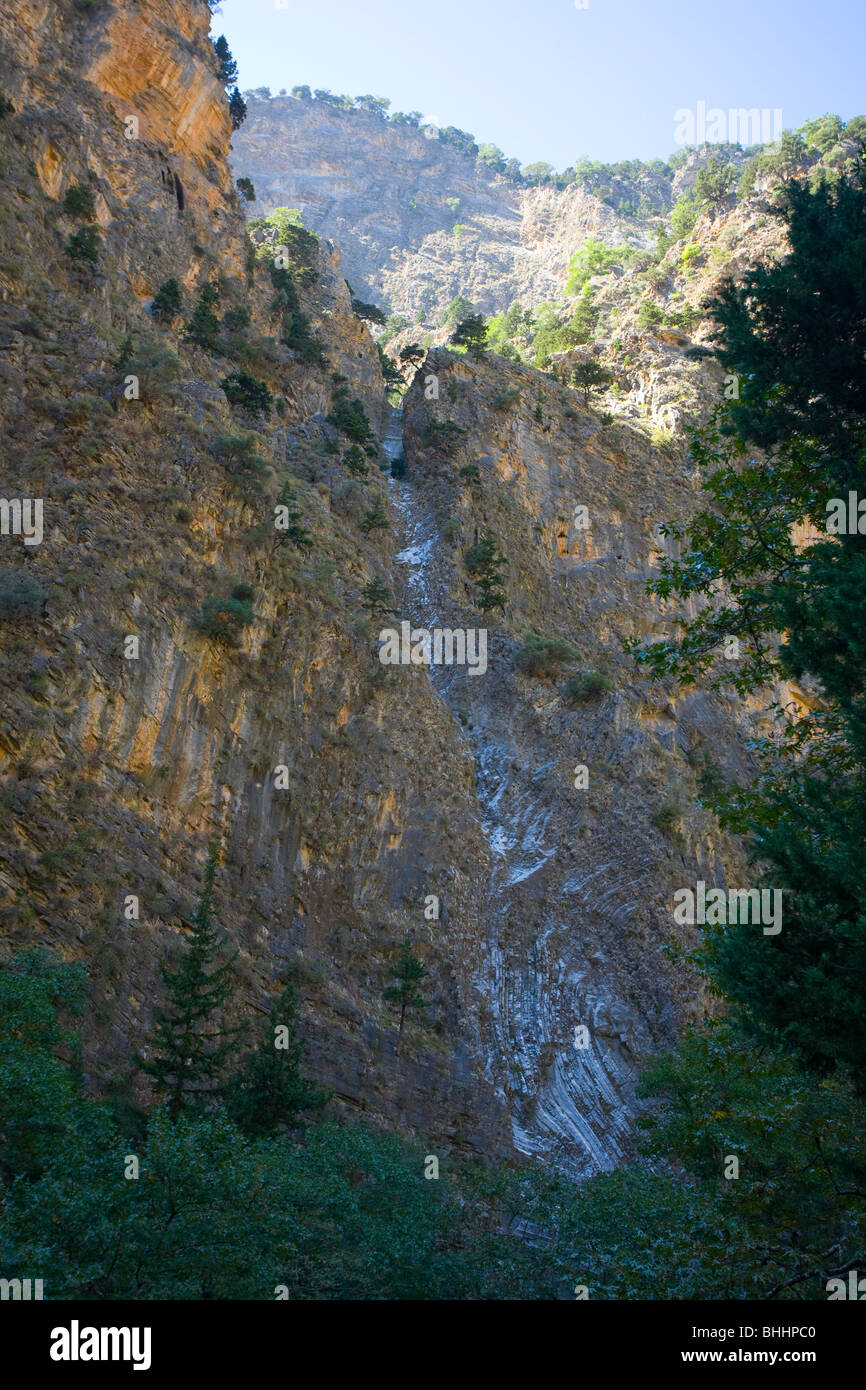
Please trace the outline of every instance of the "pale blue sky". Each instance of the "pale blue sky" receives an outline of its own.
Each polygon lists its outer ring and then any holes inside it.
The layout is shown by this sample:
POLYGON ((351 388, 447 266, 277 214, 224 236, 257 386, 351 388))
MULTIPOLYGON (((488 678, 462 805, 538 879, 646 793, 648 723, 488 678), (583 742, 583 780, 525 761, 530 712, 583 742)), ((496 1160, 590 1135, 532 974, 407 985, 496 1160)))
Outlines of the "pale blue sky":
POLYGON ((866 0, 596 0, 585 10, 566 0, 355 0, 224 0, 212 26, 214 35, 225 33, 240 67, 241 89, 267 85, 274 92, 301 83, 338 92, 391 97, 393 110, 420 110, 438 125, 456 125, 525 162, 544 159, 563 169, 582 153, 600 160, 666 157, 674 150, 674 111, 705 101, 710 108, 781 108, 786 128, 830 110, 847 119, 866 110, 866 0))

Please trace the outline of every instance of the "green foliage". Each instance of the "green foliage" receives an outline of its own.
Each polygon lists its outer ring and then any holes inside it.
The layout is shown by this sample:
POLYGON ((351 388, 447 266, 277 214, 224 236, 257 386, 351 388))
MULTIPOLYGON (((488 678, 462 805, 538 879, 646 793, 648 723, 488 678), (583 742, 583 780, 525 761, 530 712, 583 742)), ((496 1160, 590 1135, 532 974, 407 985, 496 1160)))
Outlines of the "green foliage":
POLYGON ((581 293, 590 278, 607 274, 616 266, 623 266, 635 257, 634 249, 626 245, 611 247, 597 239, 588 238, 577 252, 570 258, 565 292, 568 297, 581 293))
POLYGON ((287 542, 304 551, 312 548, 313 544, 312 536, 303 523, 302 514, 298 506, 297 499, 287 480, 281 488, 277 501, 277 508, 285 508, 285 514, 275 512, 275 523, 276 535, 274 546, 287 542))
POLYGON ((180 313, 182 305, 182 299, 180 286, 176 278, 172 277, 162 283, 152 301, 150 309, 151 316, 162 322, 169 322, 180 313))
POLYGON ((353 296, 351 302, 352 309, 356 316, 366 321, 382 326, 386 324, 386 316, 382 310, 373 304, 365 302, 353 296))
MULTIPOLYGON (((169 1117, 175 1121, 184 1110, 201 1110, 221 1091, 223 1074, 236 1047, 240 1028, 226 1028, 218 1022, 235 989, 234 966, 237 952, 225 959, 224 946, 211 919, 217 856, 214 848, 208 856, 201 895, 193 918, 176 967, 161 962, 161 973, 166 992, 166 1004, 157 1010, 153 1038, 146 1057, 139 1058, 140 1069, 152 1078, 155 1094, 167 1097, 169 1117)), ((252 611, 247 601, 248 616, 241 621, 251 621, 252 611)), ((220 627, 215 608, 210 610, 220 627)), ((241 609, 241 601, 232 600, 241 609)))
POLYGON ((219 382, 230 404, 240 406, 251 412, 262 412, 266 417, 270 415, 273 402, 273 396, 266 384, 240 370, 229 374, 219 382))
POLYGON ((335 386, 332 409, 327 418, 332 425, 352 441, 362 446, 372 442, 374 438, 372 430, 362 402, 357 398, 350 398, 346 387, 340 383, 335 386))
POLYGON ((256 199, 256 194, 254 186, 251 180, 247 177, 241 177, 236 180, 236 186, 242 198, 248 202, 254 202, 256 199))
POLYGON ((408 939, 402 943, 398 959, 389 969, 389 977, 397 982, 383 989, 383 999, 400 1008, 399 1035, 402 1035, 407 1010, 423 1011, 429 1007, 421 988, 422 983, 429 973, 414 950, 408 939))
POLYGON ((217 75, 220 81, 227 87, 237 84, 238 71, 237 64, 232 55, 225 37, 220 35, 213 43, 217 64, 217 75))
POLYGON ((242 629, 250 624, 254 616, 250 601, 233 598, 223 599, 211 596, 204 601, 201 612, 194 625, 206 637, 219 642, 228 647, 238 646, 242 629))
POLYGON ((590 392, 610 385, 614 380, 612 372, 596 359, 591 358, 577 364, 572 370, 569 377, 570 384, 575 388, 583 391, 585 402, 588 406, 590 392))
POLYGON ((698 219, 699 211, 692 198, 688 195, 682 195, 672 208, 670 220, 673 235, 676 240, 684 239, 693 231, 698 219))
POLYGON ((394 613, 393 599, 387 586, 379 579, 374 577, 364 588, 362 592, 363 606, 369 610, 371 619, 375 620, 377 616, 384 616, 394 613))
POLYGON ((866 919, 859 816, 866 784, 866 655, 859 617, 866 599, 866 558, 859 533, 825 537, 828 499, 866 491, 866 388, 861 367, 866 351, 866 299, 861 268, 866 248, 866 174, 829 186, 788 185, 783 210, 791 251, 784 259, 748 271, 740 284, 727 284, 711 305, 722 363, 741 382, 740 399, 728 401, 715 422, 693 440, 693 457, 705 473, 709 505, 688 528, 668 528, 683 544, 679 560, 662 562, 654 593, 699 604, 697 617, 681 623, 679 635, 640 652, 640 659, 660 675, 731 682, 745 695, 772 681, 812 682, 824 697, 813 710, 778 718, 773 734, 758 746, 762 776, 754 786, 731 786, 716 802, 724 823, 750 836, 760 884, 784 892, 784 929, 771 940, 743 923, 705 934, 705 963, 748 1037, 785 1049, 818 1075, 849 1074, 862 1086, 866 1057, 861 1034, 848 1025, 866 1006, 866 919), (720 648, 733 635, 741 641, 735 670, 717 660, 720 648), (812 539, 797 545, 796 527, 813 529, 812 539), (753 443, 764 451, 759 462, 751 456, 753 443))
POLYGON ((475 313, 475 306, 463 294, 457 294, 440 317, 440 326, 450 328, 454 327, 461 320, 471 316, 475 313))
POLYGON ((470 316, 459 321, 453 331, 450 341, 453 346, 465 348, 470 356, 478 360, 483 356, 487 343, 487 330, 484 318, 481 314, 470 316))
POLYGON ((738 178, 736 167, 731 164, 725 164, 720 156, 712 155, 707 164, 697 175, 694 192, 697 205, 702 208, 717 209, 733 191, 737 184, 738 178))
POLYGON ((466 570, 475 582, 477 600, 483 613, 506 606, 507 597, 498 572, 506 565, 505 559, 499 554, 493 533, 488 529, 477 543, 469 549, 465 556, 466 570))
POLYGON ((586 285, 580 296, 569 321, 562 323, 559 310, 555 304, 542 304, 536 312, 533 319, 534 332, 532 347, 534 364, 541 369, 547 366, 553 353, 566 351, 573 347, 587 344, 591 339, 599 318, 599 312, 593 302, 590 286, 586 285))
POLYGON ((637 317, 637 324, 639 328, 646 328, 663 322, 665 316, 661 306, 654 301, 648 299, 641 302, 637 317))
POLYGON ((609 676, 601 672, 596 671, 584 673, 577 677, 570 679, 566 684, 563 691, 563 697, 567 703, 573 705, 591 702, 602 697, 613 689, 613 684, 609 676))
POLYGON ((22 568, 14 566, 1 566, 0 571, 0 623, 10 623, 40 616, 45 602, 45 593, 39 581, 22 568))
POLYGON ((223 329, 229 333, 241 333, 251 325, 251 315, 249 309, 242 305, 238 305, 229 309, 223 317, 223 329))
POLYGON ((353 443, 343 456, 343 462, 349 473, 356 477, 366 478, 369 472, 365 453, 358 443, 353 443))
POLYGON ((201 290, 199 300, 189 321, 185 327, 185 334, 188 339, 211 353, 218 354, 222 351, 219 340, 220 324, 212 306, 218 301, 218 292, 215 286, 206 284, 201 290))
POLYGON ((364 515, 359 523, 360 530, 366 535, 376 529, 390 530, 390 521, 381 501, 377 499, 364 515))
POLYGON ((547 638, 528 631, 524 636, 522 645, 516 652, 514 658, 515 668, 524 674, 550 679, 557 675, 562 664, 569 663, 579 659, 579 652, 563 638, 547 638))
POLYGON ((85 226, 69 236, 65 244, 65 251, 74 261, 86 261, 94 265, 98 262, 101 246, 100 238, 93 228, 89 226, 85 226))
POLYGON ((291 1128, 300 1112, 321 1110, 329 1098, 329 1093, 305 1080, 299 1072, 305 1044, 296 1035, 298 1015, 298 992, 294 982, 290 978, 271 1007, 268 1023, 258 1049, 246 1058, 230 1080, 227 1096, 227 1110, 230 1117, 242 1132, 252 1139, 274 1134, 279 1128, 291 1128))
POLYGON ((441 421, 431 417, 426 421, 420 437, 422 446, 443 449, 465 433, 464 429, 453 421, 449 420, 441 421))
POLYGON ((414 368, 418 368, 424 361, 427 354, 425 349, 417 343, 410 343, 403 347, 399 353, 399 360, 401 364, 414 368))
POLYGON ((253 432, 247 432, 240 435, 218 436, 212 446, 212 452, 224 464, 230 476, 240 479, 254 479, 263 477, 271 471, 267 461, 257 453, 261 438, 253 432))
POLYGON ((67 214, 78 218, 87 223, 94 221, 96 216, 95 197, 93 190, 88 185, 71 184, 66 191, 63 202, 63 211, 67 214))
POLYGON ((232 130, 238 130, 245 120, 247 115, 247 105, 238 88, 236 86, 230 95, 229 104, 229 111, 231 120, 232 130))

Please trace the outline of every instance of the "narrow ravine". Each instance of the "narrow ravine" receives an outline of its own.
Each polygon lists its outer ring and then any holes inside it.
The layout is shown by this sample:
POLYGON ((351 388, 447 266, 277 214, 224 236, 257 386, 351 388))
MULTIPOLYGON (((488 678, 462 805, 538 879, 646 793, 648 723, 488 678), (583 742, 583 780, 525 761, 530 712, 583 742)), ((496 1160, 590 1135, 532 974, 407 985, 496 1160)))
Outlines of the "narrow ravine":
MULTIPOLYGON (((543 914, 528 958, 515 949, 509 926, 514 913, 527 917, 532 908, 533 877, 560 852, 557 837, 551 833, 551 766, 540 765, 514 773, 522 754, 511 725, 512 708, 507 699, 483 688, 493 673, 470 679, 459 667, 429 666, 432 686, 453 716, 475 768, 479 822, 490 850, 490 869, 483 914, 487 934, 484 977, 471 982, 487 1003, 490 1021, 486 1044, 486 1079, 498 1093, 511 1117, 513 1141, 518 1151, 551 1160, 577 1174, 614 1167, 624 1153, 633 1110, 623 1097, 631 1096, 635 1066, 615 1039, 602 1036, 617 1007, 595 987, 596 969, 575 970, 564 962, 575 957, 573 937, 598 870, 570 875, 560 904, 543 914), (575 1026, 589 1023, 591 1042, 585 1051, 574 1048, 575 1026), (472 720, 464 723, 457 711, 466 712, 467 688, 471 697, 472 720)), ((459 625, 448 591, 449 559, 443 553, 436 520, 416 482, 393 477, 388 490, 398 521, 397 588, 404 588, 404 612, 416 628, 459 625)), ((403 453, 402 412, 393 410, 382 446, 390 461, 403 453)))

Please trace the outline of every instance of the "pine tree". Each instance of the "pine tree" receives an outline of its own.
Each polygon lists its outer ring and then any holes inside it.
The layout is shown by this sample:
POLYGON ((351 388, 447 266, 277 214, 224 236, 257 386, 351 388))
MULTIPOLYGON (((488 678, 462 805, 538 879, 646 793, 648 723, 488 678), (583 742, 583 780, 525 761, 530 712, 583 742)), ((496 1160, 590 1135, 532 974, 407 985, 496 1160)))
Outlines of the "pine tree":
POLYGON ((390 529, 390 522, 380 499, 377 498, 370 509, 366 512, 359 524, 362 531, 367 534, 376 529, 390 529))
POLYGON ((277 507, 286 508, 285 516, 279 513, 275 519, 277 534, 274 544, 274 548, 287 541, 304 551, 313 547, 312 536, 303 524, 302 514, 297 504, 297 500, 289 483, 285 481, 277 500, 277 507))
POLYGON ((482 357, 487 345, 488 329, 483 315, 475 314, 467 317, 458 322, 451 337, 451 341, 455 346, 464 346, 471 357, 478 359, 482 357))
POLYGON ((224 36, 220 36, 213 44, 218 63, 218 78, 227 87, 237 83, 238 68, 224 36))
POLYGON ((235 953, 220 962, 222 943, 211 920, 217 852, 215 847, 208 856, 201 896, 189 928, 189 937, 175 969, 162 962, 161 972, 167 993, 167 1004, 157 1012, 151 1057, 138 1059, 140 1068, 153 1079, 156 1093, 168 1096, 170 1117, 175 1120, 184 1110, 195 1107, 222 1092, 221 1076, 237 1044, 236 1040, 243 1027, 223 1028, 216 1021, 216 1015, 223 1010, 233 993, 235 953))
POLYGON ((218 297, 218 293, 213 286, 205 285, 201 292, 199 301, 190 320, 186 325, 186 336, 191 340, 208 351, 219 352, 219 343, 220 323, 212 308, 218 297))
POLYGON ((281 1126, 291 1126, 299 1112, 320 1109, 328 1102, 329 1093, 300 1076, 300 1063, 305 1043, 296 1036, 298 1013, 298 992, 294 982, 289 980, 270 1010, 268 1027, 259 1048, 248 1056, 229 1084, 228 1110, 232 1119, 248 1136, 256 1138, 272 1134, 281 1126))
POLYGON ((171 277, 161 285, 152 301, 150 310, 152 317, 160 321, 169 322, 179 313, 181 306, 181 291, 177 278, 171 277))
POLYGON ((384 616, 393 613, 393 602, 390 592, 385 584, 379 578, 374 578, 365 587, 363 591, 363 604, 369 610, 371 619, 375 619, 377 615, 384 616))
POLYGON ((504 607, 507 600, 497 571, 506 564, 505 559, 498 554, 495 540, 491 531, 487 530, 481 540, 467 552, 465 559, 468 572, 474 578, 480 609, 485 612, 504 607))
POLYGON ((411 942, 407 939, 402 945, 397 963, 389 969, 389 976, 398 982, 383 989, 383 999, 400 1006, 400 1019, 398 1036, 402 1036, 405 1016, 408 1009, 424 1010, 429 1006, 419 987, 421 982, 429 973, 412 948, 411 942))
POLYGON ((364 451, 357 443, 353 443, 343 456, 343 462, 349 472, 356 477, 367 477, 369 472, 364 451))
POLYGON ((236 86, 230 96, 229 105, 229 110, 231 118, 232 130, 238 130, 246 118, 247 112, 247 105, 236 86))

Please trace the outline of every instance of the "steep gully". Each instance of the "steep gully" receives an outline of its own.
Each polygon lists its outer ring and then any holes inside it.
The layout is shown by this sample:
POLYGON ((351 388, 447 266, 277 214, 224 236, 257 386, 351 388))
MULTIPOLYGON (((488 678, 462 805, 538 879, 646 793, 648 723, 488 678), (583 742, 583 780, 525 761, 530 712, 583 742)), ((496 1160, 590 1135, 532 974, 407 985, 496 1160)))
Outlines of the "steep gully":
MULTIPOLYGON (((454 719, 475 765, 478 821, 490 848, 490 872, 482 915, 487 934, 483 977, 471 982, 488 1005, 489 1033, 485 1040, 486 1076, 510 1114, 515 1149, 552 1161, 575 1174, 612 1168, 623 1155, 630 1126, 630 1108, 623 1099, 633 1088, 634 1066, 615 1040, 604 1043, 592 1027, 588 1046, 578 1048, 573 1026, 563 1027, 563 1006, 572 1013, 574 1025, 616 1013, 616 1003, 593 998, 592 973, 570 970, 560 946, 562 935, 574 933, 589 891, 605 896, 605 873, 597 868, 570 876, 564 884, 565 898, 551 923, 548 913, 534 940, 530 958, 517 961, 507 945, 509 918, 527 908, 516 893, 558 853, 557 842, 546 834, 551 817, 547 766, 536 767, 526 787, 510 775, 518 751, 510 728, 510 711, 484 693, 487 675, 468 679, 458 666, 429 665, 427 669, 432 686, 452 716, 458 716, 458 683, 464 683, 463 708, 468 688, 472 698, 472 722, 454 719)), ((416 628, 449 627, 446 563, 441 555, 437 525, 416 484, 396 477, 390 481, 391 500, 402 531, 403 546, 396 557, 405 598, 402 610, 416 628)), ((403 450, 402 410, 393 408, 382 442, 385 455, 392 462, 403 450)), ((614 871, 613 897, 622 899, 616 865, 605 866, 614 871)))

